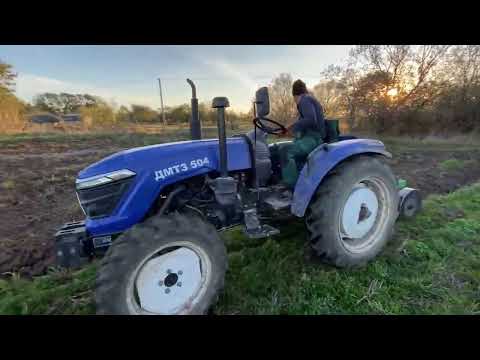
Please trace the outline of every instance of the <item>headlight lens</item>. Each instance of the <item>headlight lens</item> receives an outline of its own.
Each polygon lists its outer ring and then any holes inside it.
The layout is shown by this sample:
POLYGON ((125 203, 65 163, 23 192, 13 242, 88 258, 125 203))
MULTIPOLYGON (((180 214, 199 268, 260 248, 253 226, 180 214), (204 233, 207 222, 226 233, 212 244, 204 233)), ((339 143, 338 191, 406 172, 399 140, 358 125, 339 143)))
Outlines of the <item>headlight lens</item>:
POLYGON ((86 216, 90 218, 96 218, 108 216, 115 209, 124 193, 127 192, 129 187, 133 180, 133 178, 136 174, 132 171, 124 169, 110 173, 84 179, 77 179, 76 184, 76 190, 79 202, 86 216))
POLYGON ((127 169, 123 169, 118 171, 113 172, 102 175, 92 177, 83 179, 76 179, 76 189, 79 190, 90 188, 106 184, 112 182, 128 178, 136 175, 136 173, 127 169))

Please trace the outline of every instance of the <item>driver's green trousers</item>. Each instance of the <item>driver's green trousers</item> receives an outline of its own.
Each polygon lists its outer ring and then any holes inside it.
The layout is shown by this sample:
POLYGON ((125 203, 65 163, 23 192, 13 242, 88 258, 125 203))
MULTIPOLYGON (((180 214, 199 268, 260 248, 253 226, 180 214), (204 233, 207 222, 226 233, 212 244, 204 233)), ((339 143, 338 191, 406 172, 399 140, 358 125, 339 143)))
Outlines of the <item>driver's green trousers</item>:
POLYGON ((296 134, 292 146, 289 147, 285 155, 284 162, 282 169, 282 180, 284 184, 293 189, 297 181, 299 174, 298 166, 297 164, 305 161, 308 155, 318 146, 323 143, 323 138, 319 132, 311 131, 306 131, 304 134, 300 133, 296 134))

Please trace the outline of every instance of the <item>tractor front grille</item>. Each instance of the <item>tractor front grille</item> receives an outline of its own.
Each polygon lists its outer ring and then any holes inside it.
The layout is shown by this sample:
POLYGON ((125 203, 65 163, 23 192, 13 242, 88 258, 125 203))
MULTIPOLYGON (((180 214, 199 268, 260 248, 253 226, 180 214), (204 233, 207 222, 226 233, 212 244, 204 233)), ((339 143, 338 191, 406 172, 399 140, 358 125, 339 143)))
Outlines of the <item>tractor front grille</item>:
POLYGON ((77 190, 77 193, 80 204, 87 217, 92 218, 96 218, 105 217, 111 214, 115 209, 123 195, 128 189, 133 180, 133 177, 124 179, 103 185, 85 189, 77 190))

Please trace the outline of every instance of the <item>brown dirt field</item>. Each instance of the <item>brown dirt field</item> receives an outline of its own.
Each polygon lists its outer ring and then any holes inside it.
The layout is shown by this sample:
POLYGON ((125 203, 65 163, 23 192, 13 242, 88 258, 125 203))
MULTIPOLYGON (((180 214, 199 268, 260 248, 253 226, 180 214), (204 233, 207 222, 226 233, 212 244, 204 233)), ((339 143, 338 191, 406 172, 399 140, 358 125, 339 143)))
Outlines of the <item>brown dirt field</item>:
MULTIPOLYGON (((77 201, 74 189, 74 181, 77 174, 81 169, 102 158, 122 149, 114 144, 92 139, 68 143, 26 141, 0 145, 0 274, 8 272, 17 272, 29 276, 41 274, 53 263, 53 235, 57 227, 65 222, 82 219, 83 215, 77 201)), ((415 146, 415 150, 408 146, 395 145, 389 149, 395 157, 389 161, 397 176, 406 179, 410 186, 420 189, 424 197, 429 194, 450 192, 460 187, 480 180, 480 149, 451 146, 438 148, 432 145, 415 146), (440 169, 439 163, 448 159, 456 159, 466 161, 464 169, 445 172, 440 169)))
POLYGON ((424 198, 428 195, 433 193, 438 194, 449 193, 463 186, 471 184, 480 180, 480 147, 477 149, 473 148, 457 150, 455 149, 431 149, 426 145, 424 149, 412 151, 407 148, 401 149, 396 151, 392 151, 394 157, 389 162, 396 175, 401 178, 406 179, 409 186, 420 190, 424 198), (438 165, 442 162, 450 159, 454 159, 462 161, 465 165, 462 169, 445 171, 438 165))

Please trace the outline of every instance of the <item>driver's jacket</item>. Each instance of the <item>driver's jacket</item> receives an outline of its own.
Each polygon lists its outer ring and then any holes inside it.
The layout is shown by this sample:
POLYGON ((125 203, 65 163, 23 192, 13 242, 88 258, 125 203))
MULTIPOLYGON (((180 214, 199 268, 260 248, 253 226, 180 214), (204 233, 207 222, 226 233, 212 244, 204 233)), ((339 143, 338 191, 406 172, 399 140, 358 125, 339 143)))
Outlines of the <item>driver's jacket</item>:
POLYGON ((305 94, 301 96, 300 102, 297 105, 297 107, 299 114, 297 121, 293 124, 292 129, 295 134, 304 134, 310 130, 321 134, 322 138, 326 138, 326 129, 325 120, 322 107, 318 101, 312 96, 308 94, 305 94))

